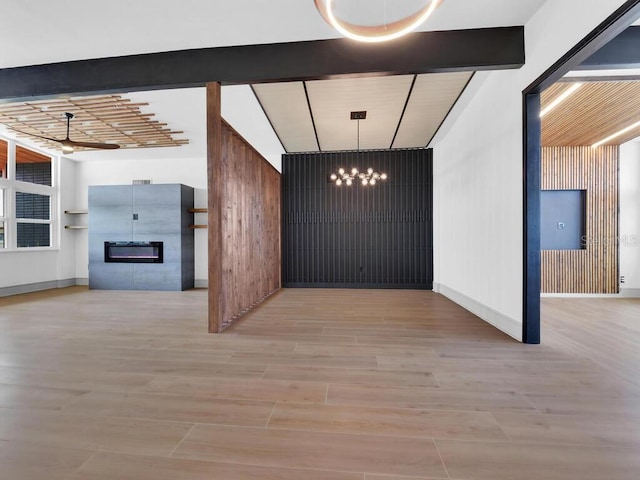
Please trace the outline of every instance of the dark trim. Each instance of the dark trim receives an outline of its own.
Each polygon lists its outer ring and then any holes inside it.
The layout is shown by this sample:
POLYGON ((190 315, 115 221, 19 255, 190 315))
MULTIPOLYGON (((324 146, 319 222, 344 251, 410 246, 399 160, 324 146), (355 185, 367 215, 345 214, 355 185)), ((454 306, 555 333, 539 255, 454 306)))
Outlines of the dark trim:
POLYGON ((588 58, 580 65, 575 70, 621 69, 622 68, 636 68, 640 67, 640 26, 633 26, 628 28, 588 58))
POLYGON ((541 122, 539 118, 540 100, 540 93, 559 80, 569 71, 575 68, 623 31, 640 16, 640 0, 628 0, 624 4, 557 61, 523 91, 523 212, 524 216, 523 223, 523 343, 540 343, 540 209, 541 143, 541 122))
POLYGON ((357 284, 351 283, 283 283, 282 288, 335 288, 358 289, 388 289, 411 290, 433 290, 433 283, 432 283, 420 284, 382 284, 374 283, 376 284, 362 283, 357 284))
POLYGON ((406 99, 394 133, 389 149, 393 149, 393 145, 396 139, 398 133, 406 111, 408 105, 415 85, 417 79, 417 75, 414 75, 412 82, 408 91, 406 99))
POLYGON ((523 114, 524 132, 524 173, 523 198, 525 219, 523 236, 524 244, 523 284, 523 342, 529 344, 540 344, 540 303, 541 281, 540 239, 541 140, 540 101, 540 93, 531 93, 524 96, 523 114))
MULTIPOLYGON (((268 114, 257 93, 254 88, 253 85, 249 85, 256 99, 262 110, 270 125, 272 129, 283 149, 285 153, 289 153, 280 136, 274 126, 269 115, 268 114)), ((245 143, 249 143, 246 140, 245 143)))
POLYGON ((461 90, 458 96, 451 106, 449 110, 438 127, 425 146, 425 148, 428 148, 430 143, 436 136, 453 110, 459 101, 472 80, 475 76, 476 72, 473 72, 469 78, 465 85, 461 90))
POLYGON ((535 80, 524 90, 523 94, 534 93, 540 93, 563 77, 568 72, 575 69, 587 59, 622 32, 640 16, 640 0, 627 0, 623 5, 585 37, 535 80))
POLYGON ((308 91, 306 84, 306 80, 302 82, 306 100, 311 121, 318 149, 321 153, 322 149, 320 144, 317 130, 315 120, 310 102, 308 91))
POLYGON ((284 43, 207 48, 94 59, 0 69, 0 98, 16 100, 65 94, 76 94, 106 92, 119 92, 203 86, 208 82, 217 82, 224 85, 306 80, 330 78, 340 75, 383 75, 509 69, 519 68, 525 63, 524 26, 413 33, 395 41, 382 44, 368 44, 339 39, 284 43))

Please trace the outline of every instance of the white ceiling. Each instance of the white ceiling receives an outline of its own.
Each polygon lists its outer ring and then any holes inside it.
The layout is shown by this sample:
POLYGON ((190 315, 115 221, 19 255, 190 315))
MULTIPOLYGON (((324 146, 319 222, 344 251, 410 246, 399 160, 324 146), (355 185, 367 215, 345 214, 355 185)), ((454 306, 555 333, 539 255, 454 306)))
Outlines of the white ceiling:
MULTIPOLYGON (((0 31, 0 68, 60 61, 196 48, 335 38, 339 36, 322 18, 316 10, 313 0, 180 0, 113 0, 109 3, 102 0, 2 0, 2 27, 0 31)), ((422 26, 420 30, 444 30, 502 26, 523 25, 546 0, 445 0, 430 19, 422 26)))
POLYGON ((364 149, 413 148, 426 146, 442 123, 471 77, 472 72, 418 75, 414 80, 414 75, 354 78, 256 85, 252 87, 285 148, 287 152, 327 151, 364 149), (349 119, 352 111, 367 111, 366 119, 359 122, 349 119))
MULTIPOLYGON (((3 25, 0 31, 0 68, 73 60, 195 48, 336 38, 339 34, 326 24, 315 8, 312 0, 235 0, 231 1, 173 0, 116 0, 106 3, 102 0, 2 0, 3 25)), ((348 109, 354 92, 367 91, 371 95, 378 94, 377 103, 368 102, 361 108, 371 112, 369 124, 362 123, 361 148, 374 145, 373 137, 390 141, 389 127, 372 126, 376 117, 396 126, 412 77, 384 79, 345 80, 340 89, 316 81, 307 84, 318 113, 318 138, 329 148, 355 142, 354 125, 337 112, 337 108, 348 109), (337 94, 344 103, 318 100, 329 91, 342 90, 337 94), (335 132, 334 124, 340 126, 341 141, 333 143, 335 132)), ((184 131, 191 143, 182 147, 110 151, 77 152, 71 158, 77 160, 100 159, 174 158, 200 157, 206 155, 204 89, 177 90, 129 93, 132 100, 150 103, 148 109, 172 129, 184 131)), ((445 0, 421 30, 444 30, 519 25, 524 25, 546 0, 445 0)), ((250 88, 246 86, 223 87, 223 117, 278 168, 280 156, 284 151, 250 88)), ((432 79, 421 76, 417 81, 394 146, 408 146, 417 137, 431 131, 451 104, 428 95, 432 79)), ((296 124, 287 140, 293 151, 317 149, 315 138, 310 139, 308 107, 302 102, 303 92, 299 83, 272 87, 273 96, 282 87, 280 100, 291 108, 273 114, 273 122, 296 124)))

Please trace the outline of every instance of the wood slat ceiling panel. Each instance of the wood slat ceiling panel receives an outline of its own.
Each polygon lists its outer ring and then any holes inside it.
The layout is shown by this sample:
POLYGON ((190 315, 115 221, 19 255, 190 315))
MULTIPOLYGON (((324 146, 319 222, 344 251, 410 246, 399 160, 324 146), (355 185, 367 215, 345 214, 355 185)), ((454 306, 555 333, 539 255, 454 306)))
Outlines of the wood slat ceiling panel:
POLYGON ((7 163, 8 157, 8 143, 0 138, 0 170, 5 170, 1 168, 1 167, 7 163))
POLYGON ((26 163, 50 163, 52 158, 21 146, 16 146, 16 155, 15 159, 17 164, 26 163))
MULTIPOLYGON (((542 123, 542 146, 590 146, 640 120, 640 81, 619 81, 617 82, 586 82, 573 94, 544 117, 542 123)), ((542 94, 541 103, 542 109, 572 85, 569 83, 556 83, 542 94)), ((633 130, 610 141, 608 145, 619 145, 640 136, 640 127, 633 130)))
POLYGON ((73 113, 75 117, 71 121, 70 138, 76 141, 116 143, 123 148, 147 148, 180 146, 189 143, 189 139, 177 138, 183 131, 174 131, 164 123, 153 119, 155 114, 142 112, 140 107, 147 107, 148 103, 134 103, 129 99, 120 95, 108 95, 89 97, 67 97, 31 102, 9 103, 0 105, 0 122, 10 128, 24 133, 17 133, 18 137, 28 138, 47 148, 59 150, 59 143, 36 138, 31 135, 38 135, 51 138, 64 139, 66 135, 66 121, 65 112, 73 113))
POLYGON ((417 76, 414 87, 394 143, 392 148, 407 148, 424 147, 429 143, 466 86, 474 72, 462 72, 460 73, 425 74, 417 76))

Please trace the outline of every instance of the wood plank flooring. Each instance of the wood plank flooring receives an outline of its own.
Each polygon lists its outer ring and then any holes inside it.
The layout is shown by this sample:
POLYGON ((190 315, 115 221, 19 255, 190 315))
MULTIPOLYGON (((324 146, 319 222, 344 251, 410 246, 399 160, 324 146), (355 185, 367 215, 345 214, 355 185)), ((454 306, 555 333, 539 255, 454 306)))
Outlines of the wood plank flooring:
POLYGON ((0 299, 0 477, 19 480, 211 480, 436 480, 542 480, 636 480, 640 469, 640 300, 543 299, 543 346, 521 345, 436 293, 420 291, 328 290, 305 289, 283 290, 222 335, 206 334, 206 291, 168 292, 130 292, 94 291, 78 287, 0 299))

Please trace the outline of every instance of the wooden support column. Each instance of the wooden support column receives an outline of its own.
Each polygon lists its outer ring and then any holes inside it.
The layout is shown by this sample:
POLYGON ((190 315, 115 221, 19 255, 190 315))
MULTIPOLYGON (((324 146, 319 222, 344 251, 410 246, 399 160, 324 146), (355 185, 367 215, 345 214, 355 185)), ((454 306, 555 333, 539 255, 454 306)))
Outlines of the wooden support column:
POLYGON ((225 297, 223 290, 222 273, 223 252, 222 237, 223 158, 222 151, 221 85, 215 82, 206 84, 207 118, 207 171, 208 193, 208 332, 217 334, 222 328, 222 320, 223 304, 225 297))

